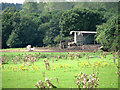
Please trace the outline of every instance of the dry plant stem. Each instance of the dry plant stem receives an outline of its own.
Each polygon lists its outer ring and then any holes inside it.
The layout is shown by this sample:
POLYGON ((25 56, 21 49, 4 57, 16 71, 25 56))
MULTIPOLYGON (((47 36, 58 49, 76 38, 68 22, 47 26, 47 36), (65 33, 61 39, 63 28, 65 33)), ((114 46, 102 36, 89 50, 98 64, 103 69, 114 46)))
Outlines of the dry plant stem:
POLYGON ((43 72, 43 77, 45 80, 45 72, 43 72))
POLYGON ((45 90, 45 88, 58 88, 56 86, 51 83, 49 79, 46 78, 44 82, 40 80, 39 83, 38 81, 36 85, 34 85, 38 88, 41 88, 41 90, 45 90))
POLYGON ((52 60, 52 65, 54 62, 54 60, 52 60))
POLYGON ((56 77, 56 82, 59 84, 58 78, 56 76, 55 79, 56 77))
POLYGON ((89 57, 88 52, 86 55, 88 60, 89 60, 89 57))
POLYGON ((115 53, 113 53, 113 61, 115 65, 115 53))
POLYGON ((49 80, 47 80, 45 81, 49 84, 48 85, 54 88, 58 88, 52 84, 49 80))
POLYGON ((81 90, 80 85, 78 85, 78 89, 81 90))
POLYGON ((49 70, 50 68, 49 62, 45 61, 47 60, 42 60, 44 61, 46 70, 49 70))

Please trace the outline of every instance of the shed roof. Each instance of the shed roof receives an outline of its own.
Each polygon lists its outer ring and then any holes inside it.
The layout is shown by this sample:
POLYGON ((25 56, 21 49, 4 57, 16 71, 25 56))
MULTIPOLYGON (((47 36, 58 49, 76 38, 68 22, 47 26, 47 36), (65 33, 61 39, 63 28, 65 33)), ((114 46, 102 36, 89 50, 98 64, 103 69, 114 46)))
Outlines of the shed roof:
POLYGON ((72 32, 83 33, 98 33, 94 31, 70 31, 70 34, 74 33, 72 32))

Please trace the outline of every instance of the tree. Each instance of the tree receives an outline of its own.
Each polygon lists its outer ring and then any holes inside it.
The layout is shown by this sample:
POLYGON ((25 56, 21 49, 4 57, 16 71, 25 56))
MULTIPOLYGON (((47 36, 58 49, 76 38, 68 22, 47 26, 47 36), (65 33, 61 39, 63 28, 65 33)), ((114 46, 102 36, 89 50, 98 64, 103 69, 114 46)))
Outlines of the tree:
POLYGON ((20 20, 19 24, 18 22, 17 25, 15 27, 15 29, 14 29, 9 37, 8 42, 7 40, 7 45, 10 47, 15 47, 13 48, 20 47, 24 47, 28 45, 29 44, 34 45, 32 46, 36 45, 33 43, 35 42, 37 37, 36 38, 37 34, 36 25, 30 18, 26 17, 21 17, 20 20))
POLYGON ((118 30, 118 17, 114 16, 110 18, 107 22, 102 24, 103 25, 98 25, 97 28, 97 36, 96 34, 97 38, 96 37, 97 42, 99 42, 103 47, 104 48, 110 50, 116 50, 120 49, 119 46, 119 42, 120 36, 119 38, 120 32, 118 30))
POLYGON ((60 17, 59 27, 60 25, 62 35, 66 37, 67 36, 69 36, 70 31, 73 30, 88 30, 88 31, 90 30, 95 31, 96 29, 96 25, 98 25, 102 23, 103 21, 102 17, 103 19, 103 17, 99 12, 90 10, 88 9, 73 9, 66 11, 63 13, 61 19, 60 17))
POLYGON ((46 4, 45 2, 40 2, 39 1, 38 6, 39 13, 44 13, 45 12, 45 8, 46 4))
POLYGON ((2 5, 2 10, 7 9, 5 8, 11 7, 9 8, 13 7, 19 10, 23 9, 22 8, 22 4, 15 3, 17 4, 11 3, 0 3, 2 4, 1 7, 2 5))
POLYGON ((37 2, 24 2, 22 6, 21 14, 26 15, 28 15, 34 13, 38 13, 38 6, 37 2))
POLYGON ((17 12, 18 14, 18 10, 14 9, 16 8, 10 7, 5 9, 2 11, 2 48, 7 48, 7 47, 6 43, 8 39, 10 34, 11 34, 12 30, 14 30, 14 28, 13 23, 14 25, 16 21, 16 24, 18 19, 16 18, 19 18, 20 15, 16 14, 17 12), (15 16, 15 17, 14 18, 14 16, 15 16), (18 17, 16 17, 16 16, 17 16, 18 17))
POLYGON ((74 8, 74 3, 72 2, 46 2, 45 9, 45 11, 52 11, 57 10, 64 11, 74 8))
POLYGON ((51 11, 52 18, 49 23, 49 27, 46 31, 45 36, 43 40, 44 44, 47 45, 55 46, 58 42, 59 41, 55 41, 55 37, 58 37, 56 36, 60 34, 59 21, 60 17, 62 13, 61 11, 53 11, 52 13, 51 11))
POLYGON ((39 37, 37 41, 38 41, 36 45, 40 46, 44 46, 45 44, 43 41, 44 37, 45 39, 45 34, 48 29, 49 31, 49 23, 47 22, 45 23, 43 23, 39 25, 38 30, 39 36, 37 37, 39 37))
POLYGON ((38 37, 36 42, 33 42, 37 45, 35 46, 44 46, 43 40, 45 36, 45 34, 49 29, 50 28, 49 23, 52 17, 51 13, 44 13, 39 16, 38 17, 32 16, 33 20, 33 22, 37 23, 36 24, 37 32, 37 37, 38 37), (33 19, 33 17, 34 17, 34 18, 33 19))

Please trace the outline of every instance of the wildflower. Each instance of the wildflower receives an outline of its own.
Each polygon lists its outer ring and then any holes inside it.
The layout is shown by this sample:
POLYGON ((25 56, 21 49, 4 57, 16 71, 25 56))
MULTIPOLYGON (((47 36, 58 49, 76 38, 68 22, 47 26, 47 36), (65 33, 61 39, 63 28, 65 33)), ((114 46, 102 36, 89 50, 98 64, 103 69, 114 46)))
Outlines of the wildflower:
POLYGON ((41 84, 39 83, 41 82, 37 82, 37 85, 41 84))
POLYGON ((69 58, 72 59, 72 57, 69 58))
POLYGON ((95 74, 93 72, 92 76, 95 77, 95 74))
POLYGON ((97 79, 93 78, 92 81, 96 80, 97 79))
POLYGON ((90 83, 91 81, 92 80, 87 81, 90 83))
POLYGON ((96 72, 96 74, 99 74, 99 72, 96 72))
POLYGON ((80 74, 77 75, 80 77, 80 74))
POLYGON ((85 65, 85 62, 80 62, 84 65, 85 65))
MULTIPOLYGON (((86 88, 95 88, 93 87, 97 88, 97 84, 98 86, 97 81, 99 81, 98 77, 96 77, 96 75, 94 73, 94 71, 90 76, 89 74, 89 78, 87 77, 88 75, 84 73, 83 73, 81 77, 79 73, 76 81, 76 85, 77 83, 78 87, 80 87, 80 85, 84 85, 81 87, 86 88), (79 82, 80 84, 79 86, 78 84, 79 82), (87 85, 87 86, 86 87, 86 85, 87 85)), ((81 71, 80 73, 82 73, 81 71)), ((97 71, 96 73, 98 73, 97 71)))
POLYGON ((95 65, 92 66, 95 67, 95 65))
POLYGON ((45 81, 49 80, 47 79, 49 78, 45 78, 45 81))
POLYGON ((99 65, 101 62, 98 62, 99 65))
POLYGON ((59 68, 62 68, 63 67, 60 63, 59 66, 59 68))
POLYGON ((108 64, 105 62, 102 64, 105 66, 108 64))
POLYGON ((86 63, 85 65, 88 66, 90 64, 86 63))
POLYGON ((87 78, 84 78, 84 82, 86 79, 87 78))
POLYGON ((97 83, 96 81, 94 84, 96 88, 98 84, 97 83))
POLYGON ((84 86, 83 84, 83 88, 86 88, 85 84, 84 86))
POLYGON ((75 72, 74 77, 77 77, 78 73, 76 73, 75 72))
POLYGON ((81 81, 81 82, 84 86, 86 83, 85 81, 81 81))
POLYGON ((25 70, 25 68, 22 68, 22 70, 25 70))
POLYGON ((99 68, 99 66, 96 66, 96 68, 99 68))
POLYGON ((56 70, 56 68, 52 68, 55 70, 56 70))
POLYGON ((19 66, 19 70, 25 69, 25 67, 23 66, 19 66))
POLYGON ((79 81, 76 81, 77 86, 79 83, 79 81))
POLYGON ((64 68, 67 66, 63 65, 64 68))
POLYGON ((40 80, 39 82, 41 83, 43 81, 40 80))
POLYGON ((36 68, 37 66, 36 65, 32 68, 36 68))
POLYGON ((68 65, 69 68, 72 68, 70 67, 72 66, 68 65))
POLYGON ((79 77, 82 79, 83 77, 84 76, 79 77))
POLYGON ((83 76, 85 76, 85 73, 83 73, 83 76))
POLYGON ((82 74, 82 72, 79 73, 82 74))
POLYGON ((51 88, 52 88, 52 86, 48 87, 51 88))

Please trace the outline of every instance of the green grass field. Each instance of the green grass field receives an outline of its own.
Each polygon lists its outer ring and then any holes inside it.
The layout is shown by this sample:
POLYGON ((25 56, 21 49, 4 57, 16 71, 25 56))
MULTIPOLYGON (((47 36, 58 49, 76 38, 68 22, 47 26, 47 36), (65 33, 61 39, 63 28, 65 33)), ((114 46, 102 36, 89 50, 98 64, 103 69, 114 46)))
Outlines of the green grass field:
MULTIPOLYGON (((113 61, 113 56, 111 52, 106 53, 106 57, 103 55, 101 55, 101 52, 92 53, 79 52, 78 54, 82 57, 77 57, 76 52, 73 52, 71 58, 67 52, 40 52, 42 53, 36 52, 2 52, 2 55, 4 58, 5 56, 7 61, 5 62, 6 64, 1 65, 2 67, 2 88, 36 88, 34 85, 40 80, 45 81, 45 77, 46 78, 52 79, 49 81, 59 88, 77 88, 77 86, 74 80, 76 77, 80 72, 80 71, 89 75, 93 73, 99 72, 98 79, 99 77, 98 86, 97 88, 118 88, 118 75, 115 73, 118 72, 118 58, 119 57, 115 56, 115 64, 113 61), (27 55, 25 54, 30 54, 34 55, 37 59, 34 63, 34 64, 23 66, 23 59, 22 61, 23 55, 27 55), (43 60, 47 60, 49 62, 50 66, 50 70, 46 70, 45 67, 43 60), (15 61, 18 63, 16 64, 10 60, 12 59, 11 58, 15 59, 15 55, 16 56, 20 57, 19 61, 15 61), (58 78, 59 84, 56 79, 56 78, 58 78), (89 58, 85 55, 88 54, 89 58), (43 74, 43 72, 45 72, 44 76, 43 74), (59 55, 59 59, 58 57, 59 55), (39 60, 38 58, 39 56, 39 60)), ((28 62, 27 62, 28 64, 30 63, 28 62)))

